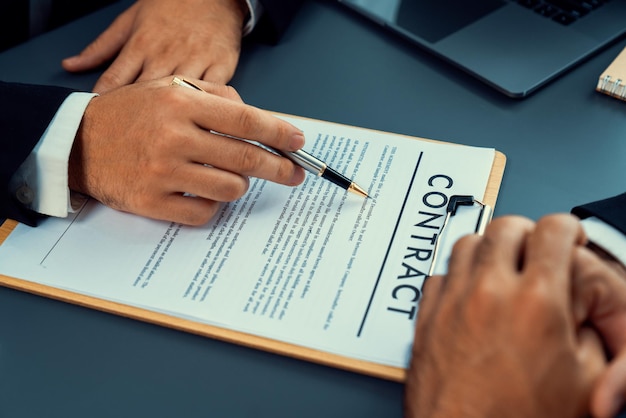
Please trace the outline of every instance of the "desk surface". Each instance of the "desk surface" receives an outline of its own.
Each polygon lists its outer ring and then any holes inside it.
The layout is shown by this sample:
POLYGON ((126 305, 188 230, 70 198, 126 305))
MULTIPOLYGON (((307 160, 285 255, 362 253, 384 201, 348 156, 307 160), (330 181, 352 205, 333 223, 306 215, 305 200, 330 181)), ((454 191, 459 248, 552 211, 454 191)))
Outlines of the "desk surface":
MULTIPOLYGON (((247 102, 266 109, 405 134, 496 148, 507 155, 508 163, 495 215, 516 213, 535 219, 549 212, 568 211, 573 205, 621 193, 626 189, 624 170, 626 163, 626 104, 593 91, 597 77, 626 44, 621 41, 523 101, 509 99, 328 0, 309 1, 278 46, 246 44, 233 84, 247 102)), ((224 343, 6 289, 0 287, 0 417, 170 417, 174 416, 283 417, 401 417, 402 385, 224 343)), ((89 90, 99 74, 69 75, 60 68, 60 60, 81 50, 128 4, 128 0, 0 54, 0 80, 61 84, 89 90)))

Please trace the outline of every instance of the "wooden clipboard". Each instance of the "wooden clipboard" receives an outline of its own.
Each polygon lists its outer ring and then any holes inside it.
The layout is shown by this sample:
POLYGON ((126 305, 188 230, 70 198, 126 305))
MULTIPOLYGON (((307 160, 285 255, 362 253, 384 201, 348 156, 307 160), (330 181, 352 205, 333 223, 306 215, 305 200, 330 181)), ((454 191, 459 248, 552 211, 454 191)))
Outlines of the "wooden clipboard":
MULTIPOLYGON (((117 315, 167 327, 224 341, 337 368, 398 382, 403 382, 406 377, 406 369, 394 367, 339 355, 259 336, 201 323, 149 310, 60 289, 0 274, 0 285, 10 288, 117 315)), ((495 206, 506 163, 505 155, 496 150, 486 189, 482 201, 492 207, 495 206)), ((7 220, 0 227, 0 245, 4 242, 17 225, 15 221, 7 220)), ((432 142, 445 143, 447 142, 395 134, 390 135, 432 142)), ((389 134, 391 133, 371 130, 369 131, 389 134)))

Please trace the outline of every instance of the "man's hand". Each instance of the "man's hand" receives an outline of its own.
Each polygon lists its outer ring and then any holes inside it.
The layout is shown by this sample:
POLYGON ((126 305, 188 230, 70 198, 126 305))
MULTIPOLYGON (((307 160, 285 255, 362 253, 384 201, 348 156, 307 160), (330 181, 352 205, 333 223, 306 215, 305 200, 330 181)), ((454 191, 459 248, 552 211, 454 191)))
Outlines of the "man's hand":
POLYGON ((103 33, 77 56, 65 59, 62 64, 67 71, 76 72, 94 69, 114 59, 113 63, 103 74, 94 87, 94 91, 103 92, 130 83, 176 74, 224 84, 232 78, 239 58, 243 23, 248 8, 243 0, 138 0, 133 5, 119 16, 103 33))
POLYGON ((580 248, 575 260, 574 275, 575 280, 574 291, 574 310, 577 322, 586 321, 597 331, 602 338, 611 358, 609 366, 599 379, 594 389, 591 405, 591 410, 595 418, 609 418, 615 416, 624 402, 626 395, 626 270, 624 266, 604 253, 598 253, 598 248, 594 254, 586 248, 580 248))
POLYGON ((172 76, 161 79, 124 86, 92 99, 86 110, 70 155, 69 180, 70 188, 91 196, 112 208, 154 218, 190 224, 204 224, 219 210, 219 203, 236 200, 248 190, 248 175, 292 186, 299 184, 304 180, 305 171, 288 160, 248 142, 209 133, 210 130, 233 136, 257 141, 273 148, 293 152, 304 145, 304 136, 300 130, 266 112, 243 103, 233 88, 195 80, 206 92, 170 85, 172 76))
POLYGON ((474 235, 463 238, 455 245, 446 277, 432 277, 426 283, 418 317, 413 353, 406 388, 406 410, 409 417, 447 418, 532 417, 578 417, 589 411, 589 397, 593 384, 606 366, 604 352, 596 333, 582 323, 584 319, 574 315, 572 271, 579 249, 585 238, 579 223, 570 214, 544 217, 535 225, 529 220, 517 217, 505 217, 493 220, 483 237, 474 235))

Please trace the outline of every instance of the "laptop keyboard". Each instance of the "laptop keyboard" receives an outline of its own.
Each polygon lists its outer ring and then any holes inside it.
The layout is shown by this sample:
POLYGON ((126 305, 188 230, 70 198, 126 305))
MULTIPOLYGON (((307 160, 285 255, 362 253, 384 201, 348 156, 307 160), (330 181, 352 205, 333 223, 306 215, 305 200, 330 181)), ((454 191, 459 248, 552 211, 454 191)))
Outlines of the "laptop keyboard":
POLYGON ((517 3, 534 11, 539 14, 544 16, 564 25, 568 25, 592 12, 611 0, 517 0, 517 3))

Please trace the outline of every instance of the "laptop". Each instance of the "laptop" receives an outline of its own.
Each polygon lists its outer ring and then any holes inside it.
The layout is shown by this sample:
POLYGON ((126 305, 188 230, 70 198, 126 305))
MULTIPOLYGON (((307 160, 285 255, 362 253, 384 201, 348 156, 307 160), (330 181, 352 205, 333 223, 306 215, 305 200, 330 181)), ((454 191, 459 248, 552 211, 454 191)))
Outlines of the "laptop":
POLYGON ((510 97, 522 98, 527 96, 593 54, 617 39, 626 32, 626 0, 337 0, 342 4, 404 37, 467 72, 510 97))

